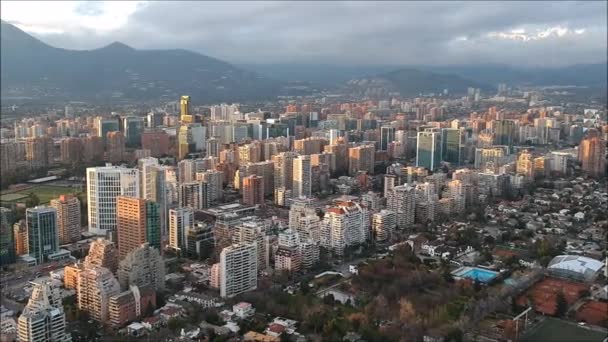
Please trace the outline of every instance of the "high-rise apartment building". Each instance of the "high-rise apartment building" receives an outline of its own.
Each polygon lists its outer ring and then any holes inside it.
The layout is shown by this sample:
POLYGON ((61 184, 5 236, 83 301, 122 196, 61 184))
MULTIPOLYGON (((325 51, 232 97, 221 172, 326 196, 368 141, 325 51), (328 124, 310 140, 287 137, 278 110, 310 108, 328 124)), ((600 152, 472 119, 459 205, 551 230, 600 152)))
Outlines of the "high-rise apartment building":
POLYGON ((79 199, 73 195, 62 195, 58 198, 50 201, 50 207, 57 209, 57 225, 60 244, 68 244, 79 240, 81 236, 81 211, 79 199))
POLYGON ((142 149, 150 150, 150 155, 153 157, 160 157, 169 154, 169 135, 165 131, 161 130, 150 130, 148 131, 144 131, 141 136, 141 143, 142 149))
POLYGON ((298 157, 298 154, 294 152, 282 152, 277 155, 272 156, 272 158, 274 169, 274 187, 277 188, 283 187, 286 189, 291 190, 293 185, 293 160, 298 157))
POLYGON ((15 251, 15 247, 13 243, 14 239, 14 234, 12 224, 12 212, 9 208, 0 207, 0 266, 3 266, 15 263, 16 259, 15 251))
POLYGON ((390 210, 381 210, 381 211, 372 215, 372 232, 373 232, 375 241, 380 242, 384 242, 388 240, 392 237, 397 224, 397 217, 396 213, 390 210))
POLYGON ((111 325, 116 328, 122 327, 128 323, 144 316, 156 307, 156 292, 152 287, 148 286, 139 287, 134 285, 130 285, 128 290, 122 292, 114 296, 111 296, 109 300, 109 320, 111 325))
POLYGON ((181 250, 187 246, 187 232, 194 227, 193 209, 186 207, 184 208, 169 209, 169 246, 175 250, 181 250))
POLYGON ((125 138, 123 133, 119 131, 113 131, 107 133, 106 142, 106 160, 113 163, 118 163, 125 160, 125 138))
POLYGON ((20 221, 16 222, 13 226, 13 235, 15 243, 15 252, 16 256, 20 256, 25 255, 29 253, 29 246, 28 229, 25 220, 21 219, 20 221))
POLYGON ((61 301, 61 295, 58 288, 53 289, 47 282, 34 284, 30 298, 22 313, 18 319, 18 341, 37 342, 67 342, 71 341, 71 337, 66 331, 66 322, 64 310, 61 301))
POLYGON ((263 177, 255 175, 251 175, 243 179, 243 192, 242 190, 243 202, 244 204, 253 206, 256 205, 264 205, 264 186, 263 177))
POLYGON ((197 173, 197 181, 201 181, 207 184, 208 189, 209 203, 217 203, 223 199, 223 172, 215 170, 209 170, 197 173))
POLYGON ((503 145, 511 147, 515 139, 516 126, 516 122, 512 120, 497 120, 493 122, 493 126, 495 134, 495 140, 494 145, 503 145))
POLYGON ((336 164, 335 169, 335 173, 339 175, 344 175, 348 172, 349 166, 349 162, 348 145, 344 143, 340 143, 339 138, 337 144, 327 145, 324 147, 324 151, 332 153, 335 155, 336 164))
POLYGON ((90 318, 96 321, 104 323, 108 321, 109 317, 109 303, 110 297, 114 296, 120 293, 120 286, 114 275, 106 268, 95 266, 90 267, 86 267, 81 271, 79 275, 77 295, 78 307, 81 311, 86 312, 90 318))
POLYGON ((94 266, 106 268, 113 273, 117 273, 119 259, 118 254, 118 250, 115 245, 116 244, 106 239, 98 238, 92 242, 90 247, 89 252, 85 259, 84 264, 85 267, 92 267, 94 266))
POLYGON ((364 243, 370 236, 370 219, 368 209, 355 202, 349 201, 336 202, 336 203, 326 211, 324 218, 321 224, 322 237, 321 240, 321 245, 338 255, 342 255, 346 247, 353 245, 364 243))
POLYGON ((241 293, 257 289, 257 248, 255 243, 250 244, 236 244, 224 248, 220 254, 220 293, 221 297, 233 297, 241 293))
POLYGON ((127 254, 137 248, 142 244, 146 242, 146 202, 144 199, 124 196, 117 196, 116 200, 117 238, 119 257, 121 260, 125 258, 127 254))
POLYGON ((59 251, 59 237, 57 233, 57 212, 55 208, 45 207, 26 208, 26 222, 28 229, 28 237, 29 255, 36 259, 37 263, 40 264, 47 260, 49 256, 59 251))
POLYGON ((516 168, 516 173, 523 176, 528 180, 534 180, 534 171, 535 171, 533 158, 532 153, 527 150, 523 150, 520 154, 517 161, 516 168))
POLYGON ((183 183, 180 185, 179 202, 179 207, 189 207, 198 210, 210 207, 209 206, 209 193, 207 183, 194 181, 194 182, 183 183))
POLYGON ((348 149, 348 168, 350 176, 356 176, 358 172, 363 171, 367 172, 371 174, 374 172, 375 162, 375 146, 370 144, 369 145, 365 145, 354 147, 348 149))
POLYGON ((416 189, 413 187, 406 184, 394 187, 391 191, 388 192, 387 203, 387 208, 394 212, 397 218, 397 227, 400 229, 405 229, 414 224, 415 220, 416 198, 416 189))
POLYGON ((312 168, 310 156, 306 155, 302 155, 297 157, 293 160, 293 186, 292 193, 294 198, 303 197, 312 197, 312 168))
MULTIPOLYGON (((141 188, 140 192, 143 198, 149 201, 155 202, 158 206, 159 216, 160 232, 166 235, 167 228, 167 224, 166 224, 169 201, 167 197, 167 191, 166 172, 165 168, 158 163, 158 159, 154 158, 144 158, 137 161, 141 174, 141 188)), ((149 242, 154 246, 157 244, 149 242)))
POLYGON ((105 235, 115 230, 117 224, 116 213, 116 196, 140 197, 139 170, 115 166, 107 166, 105 167, 99 167, 87 168, 87 193, 88 215, 89 231, 94 234, 101 235, 105 235))
POLYGON ((599 136, 591 136, 582 140, 579 146, 579 159, 582 164, 582 170, 589 175, 593 177, 603 177, 606 173, 606 141, 601 139, 599 136))
POLYGON ((432 171, 436 169, 440 166, 441 156, 441 147, 440 132, 424 131, 422 132, 418 132, 417 139, 417 143, 416 166, 426 168, 432 171))
POLYGON ((40 168, 44 168, 48 167, 52 163, 54 159, 53 146, 53 142, 52 138, 48 137, 38 137, 34 138, 27 138, 25 141, 25 160, 29 162, 31 168, 35 169, 40 168))
POLYGON ((82 161, 84 157, 83 152, 84 145, 81 138, 73 137, 69 137, 61 140, 60 143, 60 159, 62 163, 66 164, 77 163, 82 161))
POLYGON ((495 171, 502 165, 503 165, 506 154, 505 148, 501 147, 494 147, 492 148, 477 148, 475 151, 475 168, 483 171, 487 169, 491 169, 495 171))
POLYGON ((131 285, 135 285, 139 287, 146 286, 151 286, 157 290, 164 289, 165 266, 159 250, 150 246, 147 242, 132 251, 120 262, 118 270, 118 278, 122 289, 126 289, 131 285))

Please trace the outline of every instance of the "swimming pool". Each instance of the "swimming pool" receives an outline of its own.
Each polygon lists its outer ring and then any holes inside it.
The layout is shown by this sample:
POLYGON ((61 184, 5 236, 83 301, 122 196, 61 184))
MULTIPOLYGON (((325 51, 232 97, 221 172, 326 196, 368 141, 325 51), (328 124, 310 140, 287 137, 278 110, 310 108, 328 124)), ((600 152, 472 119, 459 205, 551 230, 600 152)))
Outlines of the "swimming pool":
POLYGON ((488 283, 492 280, 497 277, 499 273, 497 272, 476 267, 462 267, 452 272, 452 275, 457 279, 467 278, 472 280, 476 280, 483 283, 488 283))

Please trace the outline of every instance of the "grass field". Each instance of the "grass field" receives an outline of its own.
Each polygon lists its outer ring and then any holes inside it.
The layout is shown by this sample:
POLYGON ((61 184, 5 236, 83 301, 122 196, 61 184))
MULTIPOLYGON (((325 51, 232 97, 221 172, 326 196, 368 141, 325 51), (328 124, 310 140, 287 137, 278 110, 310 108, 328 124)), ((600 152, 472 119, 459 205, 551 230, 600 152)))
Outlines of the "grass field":
POLYGON ((18 193, 8 193, 10 194, 6 194, 0 195, 0 201, 3 202, 15 202, 25 198, 28 196, 18 193))
POLYGON ((38 185, 15 193, 5 194, 1 195, 1 202, 10 202, 15 203, 20 202, 24 202, 29 194, 32 193, 36 194, 39 198, 41 204, 45 204, 49 202, 53 199, 59 197, 59 195, 72 193, 76 194, 80 191, 76 188, 66 187, 47 185, 38 185))
POLYGON ((601 342, 606 336, 604 333, 579 326, 575 323, 552 318, 547 318, 537 326, 530 329, 521 339, 522 342, 536 342, 540 341, 545 342, 601 342))

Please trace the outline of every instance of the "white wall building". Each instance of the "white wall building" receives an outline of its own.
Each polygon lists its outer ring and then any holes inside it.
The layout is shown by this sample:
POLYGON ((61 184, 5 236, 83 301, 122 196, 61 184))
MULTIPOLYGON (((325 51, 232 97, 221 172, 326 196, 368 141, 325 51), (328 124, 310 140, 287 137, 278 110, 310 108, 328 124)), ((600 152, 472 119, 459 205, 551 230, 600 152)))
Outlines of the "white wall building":
POLYGON ((104 167, 97 167, 87 168, 87 194, 88 214, 89 232, 98 235, 104 235, 115 230, 117 225, 116 216, 116 196, 140 197, 139 170, 116 166, 106 166, 104 167))

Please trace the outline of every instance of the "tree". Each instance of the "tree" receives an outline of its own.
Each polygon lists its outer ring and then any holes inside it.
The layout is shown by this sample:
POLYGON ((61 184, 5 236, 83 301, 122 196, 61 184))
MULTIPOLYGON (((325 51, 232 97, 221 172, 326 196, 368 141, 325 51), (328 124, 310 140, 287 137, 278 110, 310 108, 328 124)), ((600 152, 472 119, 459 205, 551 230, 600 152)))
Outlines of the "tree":
POLYGON ((179 318, 172 318, 168 321, 167 326, 168 328, 174 332, 178 331, 185 327, 186 323, 185 321, 179 318))
POLYGON ((25 203, 26 207, 34 207, 40 204, 40 200, 38 196, 37 195, 33 193, 29 193, 25 203))
POLYGON ((400 299, 399 304, 400 309, 399 310, 399 316, 401 321, 406 323, 410 323, 412 319, 414 319, 416 315, 416 312, 414 306, 410 301, 403 297, 403 298, 400 299))
POLYGON ((568 304, 564 295, 563 291, 561 291, 557 294, 556 299, 556 316, 560 317, 564 317, 564 316, 567 312, 568 308, 568 304))

